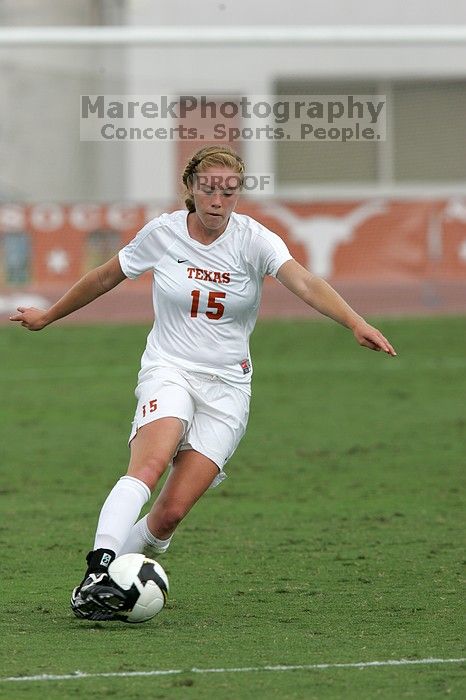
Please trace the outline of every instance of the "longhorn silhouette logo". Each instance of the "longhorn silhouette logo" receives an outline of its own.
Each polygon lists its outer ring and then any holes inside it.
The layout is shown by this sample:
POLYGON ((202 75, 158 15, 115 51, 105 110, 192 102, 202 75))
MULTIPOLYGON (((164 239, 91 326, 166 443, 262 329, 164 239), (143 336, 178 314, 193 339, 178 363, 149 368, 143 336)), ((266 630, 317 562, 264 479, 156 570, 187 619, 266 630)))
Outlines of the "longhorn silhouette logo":
POLYGON ((267 206, 267 214, 273 216, 288 226, 291 236, 305 246, 309 262, 308 267, 313 273, 326 278, 333 273, 333 259, 337 248, 340 244, 351 240, 356 229, 366 220, 387 210, 384 200, 373 200, 360 205, 344 216, 339 217, 328 214, 311 215, 306 217, 300 217, 283 205, 276 203, 267 206))

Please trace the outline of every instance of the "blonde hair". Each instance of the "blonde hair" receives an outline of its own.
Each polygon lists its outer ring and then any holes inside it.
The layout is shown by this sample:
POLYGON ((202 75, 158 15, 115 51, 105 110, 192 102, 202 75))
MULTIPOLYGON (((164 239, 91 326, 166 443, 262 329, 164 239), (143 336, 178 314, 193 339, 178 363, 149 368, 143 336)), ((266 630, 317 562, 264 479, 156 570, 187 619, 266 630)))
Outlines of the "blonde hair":
POLYGON ((202 172, 212 167, 218 166, 228 168, 232 170, 240 175, 240 184, 242 187, 245 169, 244 163, 240 156, 228 146, 207 146, 194 153, 186 165, 185 169, 182 176, 182 181, 185 187, 184 196, 185 204, 189 212, 195 212, 196 210, 193 196, 191 191, 194 181, 194 177, 198 172, 202 172))

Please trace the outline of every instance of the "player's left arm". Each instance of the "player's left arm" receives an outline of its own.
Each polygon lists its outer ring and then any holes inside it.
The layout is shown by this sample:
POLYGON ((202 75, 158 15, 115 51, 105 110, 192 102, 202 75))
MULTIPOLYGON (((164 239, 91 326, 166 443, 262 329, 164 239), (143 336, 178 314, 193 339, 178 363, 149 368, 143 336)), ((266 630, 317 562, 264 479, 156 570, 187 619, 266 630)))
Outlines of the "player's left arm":
POLYGON ((282 264, 277 273, 277 279, 292 292, 310 306, 325 315, 331 318, 351 330, 357 342, 361 345, 376 351, 382 351, 391 356, 396 356, 397 352, 381 332, 369 324, 347 304, 341 296, 323 279, 314 275, 303 267, 296 260, 292 259, 282 264))

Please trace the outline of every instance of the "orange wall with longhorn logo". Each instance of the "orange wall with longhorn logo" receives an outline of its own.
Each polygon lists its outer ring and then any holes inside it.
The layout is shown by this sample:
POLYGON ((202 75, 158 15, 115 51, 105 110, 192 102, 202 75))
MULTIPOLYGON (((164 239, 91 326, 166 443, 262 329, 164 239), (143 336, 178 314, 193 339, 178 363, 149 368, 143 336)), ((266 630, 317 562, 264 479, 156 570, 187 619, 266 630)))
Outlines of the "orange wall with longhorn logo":
MULTIPOLYGON (((466 282, 466 199, 448 199, 407 201, 388 199, 342 202, 313 202, 243 201, 238 211, 252 216, 283 237, 293 256, 312 271, 334 282, 378 285, 433 282, 466 282)), ((153 207, 121 203, 61 205, 52 203, 35 205, 5 204, 0 207, 0 289, 2 293, 14 290, 45 290, 66 288, 89 269, 109 258, 135 234, 153 216, 176 207, 153 207)), ((132 284, 140 288, 150 282, 150 275, 146 276, 132 284)))

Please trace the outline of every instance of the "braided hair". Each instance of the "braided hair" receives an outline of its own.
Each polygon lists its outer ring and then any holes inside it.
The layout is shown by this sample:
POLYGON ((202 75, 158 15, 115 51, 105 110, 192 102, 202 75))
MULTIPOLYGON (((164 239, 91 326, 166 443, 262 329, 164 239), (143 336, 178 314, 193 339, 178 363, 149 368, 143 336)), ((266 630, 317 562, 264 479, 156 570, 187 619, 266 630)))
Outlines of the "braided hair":
POLYGON ((188 162, 182 176, 182 181, 185 187, 184 198, 185 204, 189 212, 196 212, 192 188, 195 174, 211 167, 219 166, 229 168, 240 175, 240 183, 242 186, 245 169, 244 163, 240 156, 228 146, 220 146, 207 146, 194 153, 188 162))

